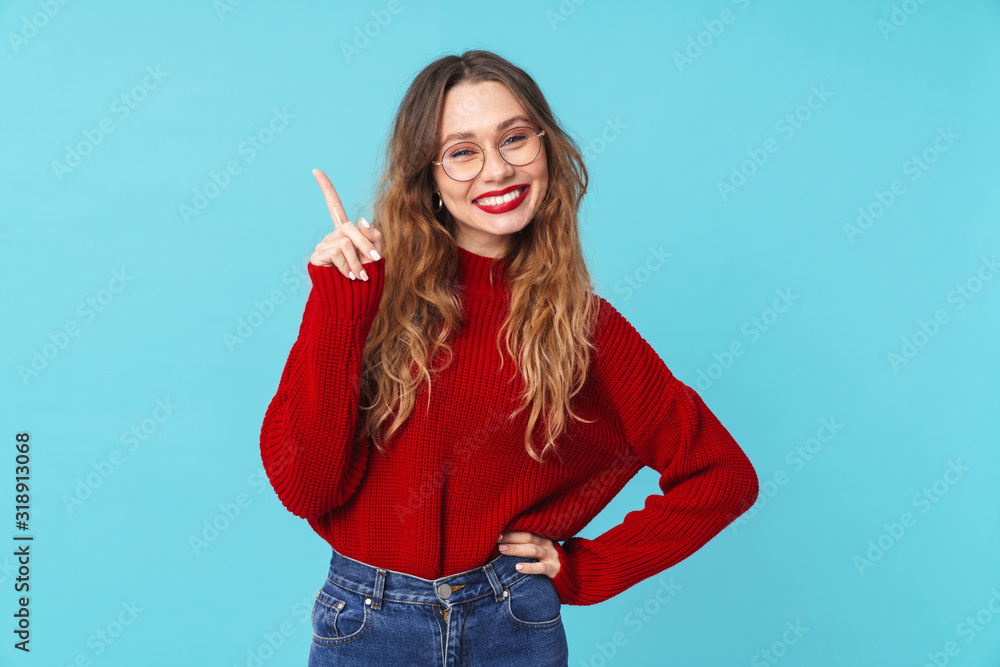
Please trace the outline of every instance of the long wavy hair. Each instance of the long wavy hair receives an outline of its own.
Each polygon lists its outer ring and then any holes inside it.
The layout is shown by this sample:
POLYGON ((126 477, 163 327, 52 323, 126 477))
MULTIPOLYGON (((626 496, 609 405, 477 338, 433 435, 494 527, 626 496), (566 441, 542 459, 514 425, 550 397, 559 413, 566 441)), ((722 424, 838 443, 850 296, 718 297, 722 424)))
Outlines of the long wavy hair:
POLYGON ((599 306, 579 241, 577 213, 588 184, 587 171, 577 143, 563 131, 535 81, 526 72, 491 51, 473 50, 437 59, 417 74, 400 104, 385 146, 386 159, 373 204, 374 218, 382 233, 385 278, 381 302, 365 345, 359 379, 359 415, 356 439, 369 438, 380 452, 413 411, 420 384, 425 381, 429 403, 432 374, 450 365, 453 352, 448 340, 463 324, 463 308, 457 292, 456 222, 445 207, 436 214, 431 203, 436 188, 430 161, 438 159, 438 141, 445 96, 456 84, 492 81, 506 85, 541 130, 547 159, 548 189, 538 212, 524 229, 515 234, 508 255, 509 308, 496 340, 502 361, 501 339, 522 376, 524 388, 520 404, 508 418, 530 408, 524 443, 528 455, 539 463, 567 427, 567 417, 583 420, 571 410, 571 398, 582 389, 594 346, 591 341, 599 306), (531 434, 541 418, 546 439, 540 455, 533 450, 531 434))

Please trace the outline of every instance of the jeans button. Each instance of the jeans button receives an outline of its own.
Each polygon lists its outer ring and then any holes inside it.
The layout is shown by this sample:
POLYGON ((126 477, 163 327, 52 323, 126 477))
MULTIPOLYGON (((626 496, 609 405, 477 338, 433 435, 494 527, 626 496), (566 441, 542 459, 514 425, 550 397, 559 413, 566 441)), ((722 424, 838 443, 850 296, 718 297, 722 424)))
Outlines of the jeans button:
POLYGON ((448 599, 452 592, 450 585, 446 583, 439 584, 437 589, 439 594, 442 599, 448 599))

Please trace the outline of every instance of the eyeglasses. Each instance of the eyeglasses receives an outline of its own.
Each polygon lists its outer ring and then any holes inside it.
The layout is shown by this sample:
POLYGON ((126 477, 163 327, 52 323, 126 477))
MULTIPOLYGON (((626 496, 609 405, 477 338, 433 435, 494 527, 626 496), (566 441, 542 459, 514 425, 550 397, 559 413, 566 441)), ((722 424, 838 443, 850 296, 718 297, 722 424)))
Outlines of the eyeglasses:
MULTIPOLYGON (((444 152, 441 161, 432 161, 433 166, 441 165, 448 176, 457 181, 468 181, 477 177, 485 164, 485 149, 472 142, 463 142, 451 146, 444 152)), ((497 146, 499 155, 508 163, 514 166, 523 166, 533 161, 540 152, 541 137, 546 131, 536 132, 528 127, 517 127, 503 135, 497 146)))

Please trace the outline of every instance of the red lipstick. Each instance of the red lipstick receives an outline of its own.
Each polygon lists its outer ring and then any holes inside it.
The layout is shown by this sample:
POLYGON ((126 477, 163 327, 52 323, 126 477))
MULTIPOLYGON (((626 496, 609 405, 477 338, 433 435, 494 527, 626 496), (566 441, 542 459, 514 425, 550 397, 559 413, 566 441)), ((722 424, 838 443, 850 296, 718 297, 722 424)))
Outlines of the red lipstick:
POLYGON ((476 206, 487 213, 498 214, 508 212, 517 208, 526 198, 526 196, 530 190, 530 186, 523 184, 508 187, 502 190, 488 192, 480 195, 473 203, 476 206), (484 205, 477 200, 487 197, 498 197, 521 188, 523 188, 523 192, 511 201, 496 205, 484 205))

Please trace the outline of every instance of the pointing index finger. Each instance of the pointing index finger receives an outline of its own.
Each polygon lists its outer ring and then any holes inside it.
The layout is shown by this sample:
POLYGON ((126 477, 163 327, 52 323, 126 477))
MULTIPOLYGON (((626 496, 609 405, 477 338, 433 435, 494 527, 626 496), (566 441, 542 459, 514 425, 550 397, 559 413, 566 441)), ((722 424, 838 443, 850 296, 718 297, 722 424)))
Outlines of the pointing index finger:
POLYGON ((317 169, 313 169, 314 175, 324 195, 327 205, 336 228, 348 223, 349 219, 340 199, 334 187, 326 175, 321 171, 317 169))

